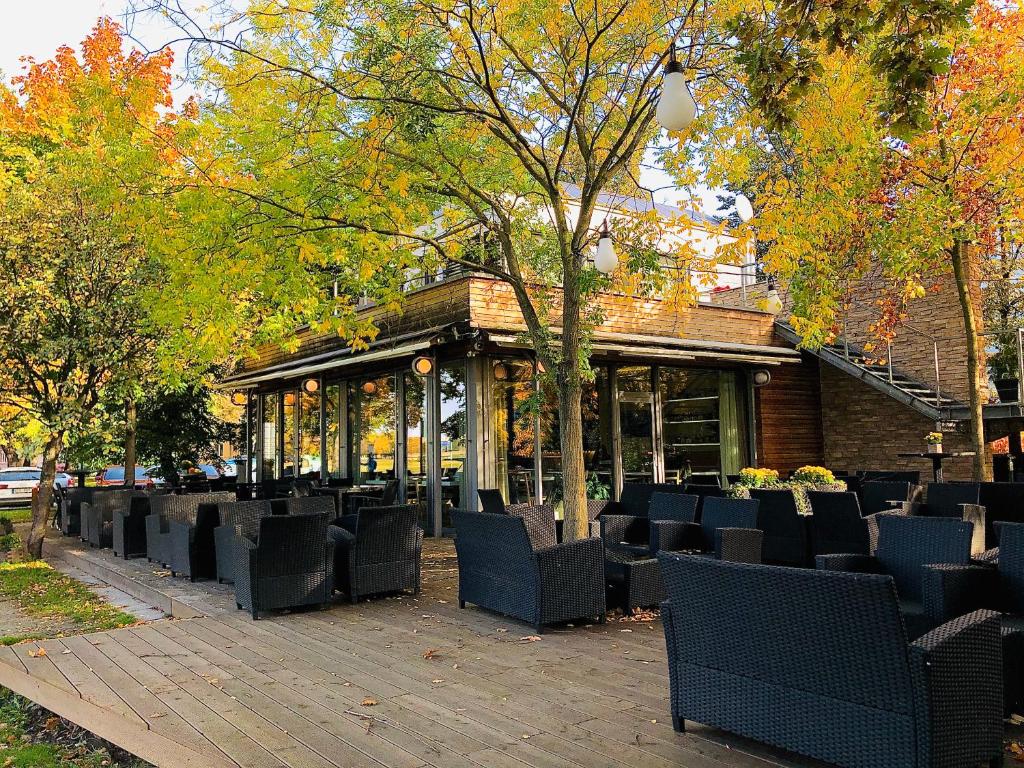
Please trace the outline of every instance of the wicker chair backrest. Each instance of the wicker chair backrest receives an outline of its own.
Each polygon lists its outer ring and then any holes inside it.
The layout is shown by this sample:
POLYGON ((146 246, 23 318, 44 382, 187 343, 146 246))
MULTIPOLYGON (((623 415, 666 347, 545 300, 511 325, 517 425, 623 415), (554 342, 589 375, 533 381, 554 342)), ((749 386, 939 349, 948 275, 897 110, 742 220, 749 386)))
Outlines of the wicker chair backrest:
POLYGON ((221 525, 230 526, 238 526, 243 537, 255 540, 259 532, 259 520, 272 514, 271 503, 266 500, 251 500, 247 501, 220 503, 217 505, 221 525))
POLYGON ((356 562, 360 565, 394 562, 415 558, 417 536, 418 510, 415 505, 399 505, 387 507, 371 507, 360 510, 357 517, 355 550, 356 562))
POLYGON ((335 500, 333 496, 307 496, 285 499, 285 508, 288 515, 311 514, 325 514, 333 518, 336 514, 335 500))
POLYGON ((524 521, 515 515, 501 515, 455 510, 452 514, 456 532, 456 547, 461 568, 493 575, 497 578, 507 578, 516 573, 524 576, 532 567, 533 552, 524 521))
POLYGON ((150 508, 152 513, 163 515, 169 520, 194 526, 197 521, 200 505, 215 505, 235 501, 235 495, 231 492, 170 495, 157 496, 152 498, 150 508))
POLYGON ((685 493, 685 488, 679 485, 667 484, 624 483, 622 489, 619 500, 619 506, 622 514, 644 517, 648 515, 651 496, 654 492, 671 493, 685 493))
POLYGON ((961 504, 979 504, 980 494, 980 486, 976 483, 930 483, 926 489, 926 507, 927 515, 932 516, 962 518, 961 504))
MULTIPOLYGON (((795 691, 796 701, 818 696, 830 702, 850 702, 864 708, 893 713, 891 728, 897 728, 913 744, 914 701, 907 641, 892 578, 880 575, 853 574, 727 562, 701 557, 660 553, 659 559, 671 610, 671 627, 665 629, 678 663, 715 671, 709 675, 693 674, 693 685, 713 688, 711 696, 729 698, 757 689, 754 681, 765 684, 760 693, 795 691)), ((845 712, 849 709, 830 706, 830 711, 845 712)))
POLYGON ((755 488, 750 490, 751 498, 756 498, 760 503, 757 527, 764 532, 763 555, 765 561, 799 565, 805 564, 809 556, 807 522, 797 509, 794 492, 790 489, 759 489, 755 488))
POLYGON ((701 525, 706 548, 713 548, 714 542, 714 531, 720 528, 742 528, 753 529, 757 527, 758 513, 760 502, 756 499, 710 497, 704 500, 701 519, 701 525))
POLYGON ((807 495, 812 510, 811 527, 812 549, 814 554, 868 554, 869 546, 869 537, 867 524, 862 515, 856 494, 849 492, 808 491, 807 495))
POLYGON ((876 557, 886 573, 891 574, 901 599, 916 601, 922 598, 923 565, 946 563, 966 565, 970 562, 973 527, 972 523, 950 518, 915 517, 896 515, 881 515, 878 520, 879 534, 876 557))
POLYGON ((999 540, 997 522, 1024 523, 1024 483, 996 482, 985 482, 980 484, 979 503, 986 508, 986 547, 998 546, 999 540))
POLYGON ((664 493, 659 491, 652 493, 649 508, 649 519, 654 520, 676 521, 681 522, 695 522, 700 497, 695 495, 675 493, 664 493))
POLYGON ((93 502, 95 487, 75 487, 68 489, 65 493, 65 502, 69 510, 76 513, 80 511, 80 506, 82 502, 91 503, 93 502))
POLYGON ((478 494, 482 507, 483 512, 495 514, 504 514, 506 505, 500 491, 496 489, 478 489, 478 494))
POLYGON ((272 577, 319 572, 326 569, 325 551, 328 538, 328 516, 324 514, 304 514, 300 515, 273 515, 260 518, 257 545, 260 575, 272 577))
POLYGON ((921 481, 921 472, 917 470, 907 471, 902 470, 898 471, 892 470, 862 470, 857 473, 865 481, 893 481, 904 482, 914 485, 919 485, 921 481))
POLYGON ((910 500, 912 486, 909 482, 901 481, 878 481, 865 481, 862 486, 863 506, 862 512, 865 516, 892 509, 893 507, 890 501, 903 501, 910 500))
POLYGON ((1003 579, 1008 603, 1015 612, 1024 614, 1024 524, 1016 523, 1000 523, 998 527, 1000 540, 998 567, 1003 579))

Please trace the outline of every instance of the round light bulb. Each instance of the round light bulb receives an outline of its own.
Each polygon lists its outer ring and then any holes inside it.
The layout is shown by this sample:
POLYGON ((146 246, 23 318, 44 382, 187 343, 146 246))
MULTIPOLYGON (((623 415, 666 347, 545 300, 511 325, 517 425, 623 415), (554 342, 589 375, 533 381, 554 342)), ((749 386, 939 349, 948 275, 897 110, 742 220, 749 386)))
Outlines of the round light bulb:
POLYGON ((777 290, 773 283, 769 283, 768 289, 765 300, 765 307, 766 311, 772 314, 777 314, 781 312, 783 308, 783 303, 777 290))
POLYGON ((662 91, 656 110, 656 117, 659 124, 668 131, 684 131, 692 124, 696 117, 697 107, 687 85, 683 71, 676 62, 671 62, 663 80, 662 91), (671 66, 676 63, 676 67, 671 66))
POLYGON ((618 264, 618 258, 614 248, 611 236, 608 232, 603 232, 598 242, 594 259, 594 264, 596 269, 604 274, 611 274, 616 268, 618 264))
POLYGON ((742 222, 748 222, 753 218, 754 214, 752 206, 748 198, 742 194, 738 194, 735 200, 735 207, 737 214, 742 222))

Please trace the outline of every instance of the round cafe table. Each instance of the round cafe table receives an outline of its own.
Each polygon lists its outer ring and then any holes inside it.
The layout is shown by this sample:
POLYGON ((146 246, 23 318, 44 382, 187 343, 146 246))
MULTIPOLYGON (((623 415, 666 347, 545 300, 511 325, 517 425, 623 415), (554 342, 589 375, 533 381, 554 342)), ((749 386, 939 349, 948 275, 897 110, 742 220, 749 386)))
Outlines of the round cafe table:
POLYGON ((943 452, 939 453, 921 452, 913 452, 909 453, 902 453, 896 454, 902 458, 910 458, 931 459, 933 470, 933 478, 935 482, 943 482, 942 462, 946 459, 954 458, 971 457, 975 456, 974 452, 943 452))

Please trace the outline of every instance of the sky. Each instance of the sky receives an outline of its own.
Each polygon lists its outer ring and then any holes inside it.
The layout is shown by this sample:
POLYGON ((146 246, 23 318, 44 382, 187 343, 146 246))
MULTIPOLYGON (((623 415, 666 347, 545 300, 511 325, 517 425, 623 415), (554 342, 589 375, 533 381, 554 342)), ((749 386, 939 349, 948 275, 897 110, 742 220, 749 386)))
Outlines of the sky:
MULTIPOLYGON (((22 71, 21 57, 26 55, 42 60, 52 57, 58 47, 65 44, 77 49, 101 15, 107 15, 124 24, 125 0, 0 0, 0 17, 5 21, 0 26, 0 71, 5 82, 22 71)), ((158 49, 176 35, 159 17, 144 15, 133 19, 132 34, 150 49, 158 49)), ((664 189, 672 183, 663 172, 649 170, 642 173, 641 180, 647 187, 659 190, 654 194, 657 202, 675 204, 682 195, 680 190, 664 189)), ((716 213, 717 204, 712 191, 700 190, 704 211, 712 214, 716 213)), ((175 89, 181 93, 189 93, 188 85, 178 84, 175 89)))

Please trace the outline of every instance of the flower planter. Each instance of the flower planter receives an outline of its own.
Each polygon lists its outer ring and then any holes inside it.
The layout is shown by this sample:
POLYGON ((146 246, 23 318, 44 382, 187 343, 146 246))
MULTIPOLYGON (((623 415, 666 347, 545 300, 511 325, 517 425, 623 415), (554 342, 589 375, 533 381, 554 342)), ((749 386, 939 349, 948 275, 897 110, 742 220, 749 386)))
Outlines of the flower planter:
POLYGON ((933 454, 940 454, 944 451, 941 443, 939 444, 927 444, 927 452, 933 454))

